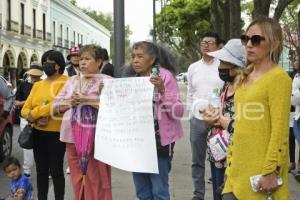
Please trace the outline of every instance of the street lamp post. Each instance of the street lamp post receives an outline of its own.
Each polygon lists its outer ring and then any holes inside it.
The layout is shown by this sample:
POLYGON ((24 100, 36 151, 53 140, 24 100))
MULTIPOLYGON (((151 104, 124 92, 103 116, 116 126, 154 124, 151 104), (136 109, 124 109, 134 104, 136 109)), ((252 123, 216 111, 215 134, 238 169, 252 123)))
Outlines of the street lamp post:
POLYGON ((114 0, 114 5, 113 3, 114 11, 114 50, 115 60, 114 65, 115 65, 114 69, 114 73, 116 77, 120 77, 123 65, 124 65, 125 45, 125 35, 124 16, 124 0, 114 0))
POLYGON ((153 0, 153 41, 155 44, 156 40, 156 18, 155 20, 156 12, 156 0, 153 0))

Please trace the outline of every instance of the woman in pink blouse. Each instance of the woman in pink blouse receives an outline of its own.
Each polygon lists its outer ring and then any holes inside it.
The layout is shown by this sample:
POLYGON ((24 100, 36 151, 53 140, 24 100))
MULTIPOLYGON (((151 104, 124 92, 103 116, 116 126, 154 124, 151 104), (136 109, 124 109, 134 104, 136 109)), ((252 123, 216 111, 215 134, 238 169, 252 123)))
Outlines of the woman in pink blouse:
POLYGON ((74 132, 72 134, 71 118, 72 120, 72 108, 83 105, 89 105, 97 109, 98 109, 99 103, 100 85, 104 79, 111 77, 99 73, 99 68, 102 62, 101 57, 103 49, 100 47, 93 45, 87 45, 80 49, 79 55, 80 59, 79 63, 80 75, 77 75, 70 78, 61 92, 56 99, 53 110, 55 115, 58 116, 63 115, 63 119, 60 132, 60 140, 66 143, 66 149, 68 162, 70 169, 70 174, 74 192, 74 196, 76 200, 82 199, 89 200, 93 199, 110 200, 112 199, 111 186, 111 170, 109 166, 93 158, 93 151, 88 162, 85 178, 83 178, 81 169, 79 163, 79 157, 75 147, 74 132))

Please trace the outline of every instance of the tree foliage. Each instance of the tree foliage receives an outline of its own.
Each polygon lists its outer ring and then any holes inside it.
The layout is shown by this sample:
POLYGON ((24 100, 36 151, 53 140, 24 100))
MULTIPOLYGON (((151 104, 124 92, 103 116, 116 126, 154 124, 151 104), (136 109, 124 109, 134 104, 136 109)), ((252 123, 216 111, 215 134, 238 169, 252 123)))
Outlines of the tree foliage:
POLYGON ((75 0, 70 0, 70 3, 74 5, 75 6, 77 6, 77 1, 75 0))
POLYGON ((210 4, 209 0, 196 1, 186 0, 173 0, 168 2, 168 4, 162 8, 161 12, 156 16, 157 32, 158 41, 165 43, 175 50, 180 54, 185 56, 189 60, 194 61, 198 59, 197 43, 200 37, 206 32, 212 30, 210 22, 210 16, 209 12, 210 4))
MULTIPOLYGON (((97 11, 90 8, 81 8, 77 6, 77 1, 75 0, 70 0, 71 3, 80 9, 86 14, 100 24, 110 31, 111 35, 110 42, 110 56, 113 61, 114 59, 114 40, 113 23, 113 19, 111 14, 105 14, 100 11, 97 11)), ((128 24, 125 27, 125 61, 129 61, 131 56, 130 53, 129 48, 130 50, 130 40, 129 38, 132 33, 128 24)))
POLYGON ((282 26, 283 24, 284 34, 285 46, 290 49, 291 57, 292 59, 296 53, 299 57, 300 55, 300 9, 299 4, 300 6, 300 0, 295 0, 287 6, 282 15, 281 20, 282 26))

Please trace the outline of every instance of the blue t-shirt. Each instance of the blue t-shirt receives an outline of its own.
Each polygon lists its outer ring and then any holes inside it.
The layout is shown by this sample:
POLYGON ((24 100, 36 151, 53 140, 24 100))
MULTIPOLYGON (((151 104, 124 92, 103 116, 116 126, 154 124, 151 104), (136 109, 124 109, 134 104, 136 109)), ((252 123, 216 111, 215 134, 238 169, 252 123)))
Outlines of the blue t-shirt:
POLYGON ((27 177, 23 175, 21 175, 18 180, 15 180, 11 179, 10 184, 11 196, 14 197, 18 197, 24 194, 22 200, 33 200, 33 188, 31 182, 31 180, 27 177))

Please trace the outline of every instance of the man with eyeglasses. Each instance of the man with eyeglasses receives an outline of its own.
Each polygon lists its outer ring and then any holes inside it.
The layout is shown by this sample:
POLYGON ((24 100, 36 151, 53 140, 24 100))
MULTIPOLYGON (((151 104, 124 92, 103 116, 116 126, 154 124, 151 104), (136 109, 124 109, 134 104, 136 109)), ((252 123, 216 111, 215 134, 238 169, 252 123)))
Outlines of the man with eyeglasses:
POLYGON ((218 72, 219 60, 208 55, 207 53, 218 50, 220 47, 221 40, 217 33, 209 32, 202 37, 202 39, 199 44, 202 57, 199 61, 191 64, 188 69, 188 83, 187 104, 187 108, 190 114, 190 138, 192 154, 192 177, 194 185, 194 196, 191 200, 204 200, 205 192, 205 165, 207 141, 208 130, 203 121, 202 112, 207 108, 210 103, 211 97, 213 94, 213 90, 222 88, 224 82, 219 77, 218 72))

